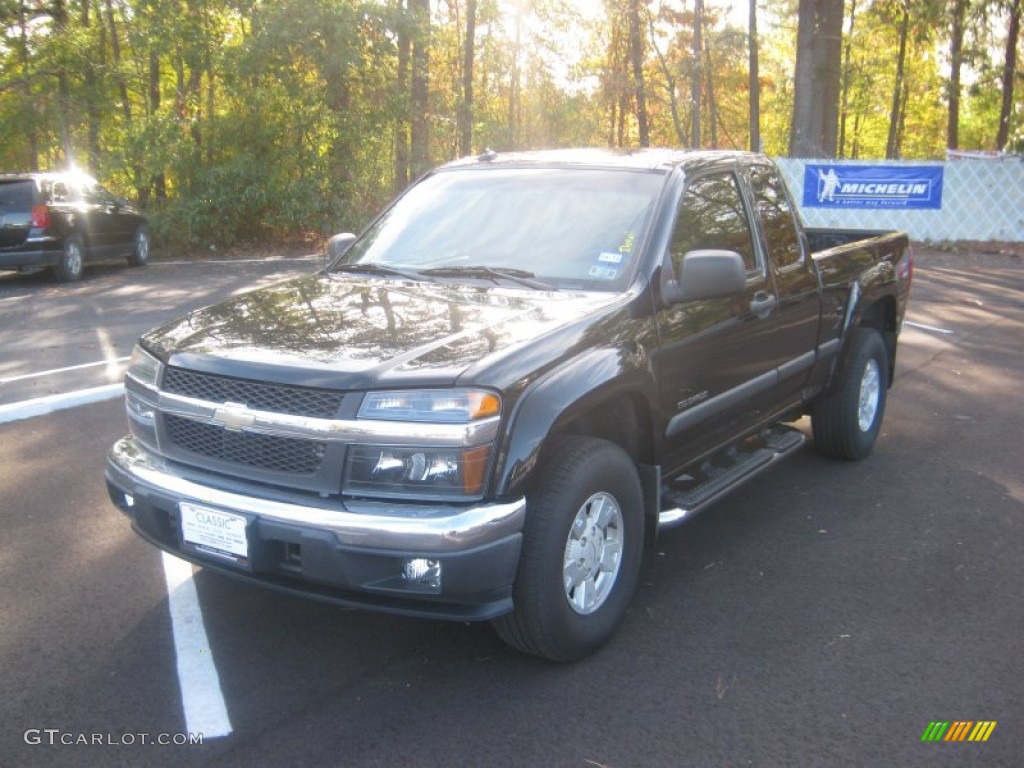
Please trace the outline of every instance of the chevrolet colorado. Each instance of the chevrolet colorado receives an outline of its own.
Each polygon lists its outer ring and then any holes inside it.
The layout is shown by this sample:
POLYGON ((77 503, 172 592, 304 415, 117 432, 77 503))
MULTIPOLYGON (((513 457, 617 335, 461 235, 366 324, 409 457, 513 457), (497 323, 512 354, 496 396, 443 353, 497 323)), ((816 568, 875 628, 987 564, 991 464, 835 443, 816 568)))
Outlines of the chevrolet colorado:
POLYGON ((804 230, 789 193, 769 158, 743 152, 576 150, 484 155, 441 166, 408 189, 362 233, 332 238, 333 261, 316 273, 238 296, 155 329, 140 338, 124 382, 130 433, 109 452, 106 475, 110 497, 144 539, 195 563, 264 585, 341 604, 415 616, 491 621, 507 644, 558 662, 583 658, 604 644, 621 621, 637 580, 646 543, 803 444, 804 433, 785 424, 810 413, 814 446, 828 456, 857 460, 869 454, 880 430, 913 271, 906 234, 804 230))

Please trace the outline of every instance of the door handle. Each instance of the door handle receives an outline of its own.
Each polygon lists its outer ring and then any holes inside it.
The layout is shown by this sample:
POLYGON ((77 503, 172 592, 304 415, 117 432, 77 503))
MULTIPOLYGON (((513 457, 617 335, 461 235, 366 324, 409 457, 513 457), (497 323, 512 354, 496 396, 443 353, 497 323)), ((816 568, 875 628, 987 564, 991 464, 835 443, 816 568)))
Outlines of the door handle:
POLYGON ((777 298, 773 295, 763 291, 757 291, 754 295, 751 301, 750 306, 751 311, 760 318, 765 318, 774 310, 778 302, 777 298))

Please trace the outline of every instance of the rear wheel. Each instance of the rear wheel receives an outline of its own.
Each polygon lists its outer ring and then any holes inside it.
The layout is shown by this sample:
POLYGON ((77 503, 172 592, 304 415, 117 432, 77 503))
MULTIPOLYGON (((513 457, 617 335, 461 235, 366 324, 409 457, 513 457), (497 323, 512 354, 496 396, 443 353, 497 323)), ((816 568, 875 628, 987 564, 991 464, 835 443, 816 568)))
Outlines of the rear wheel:
POLYGON ((878 331, 868 328, 858 328, 853 333, 842 374, 842 380, 835 392, 819 397, 812 408, 812 426, 816 450, 827 456, 852 460, 862 459, 870 453, 879 433, 884 413, 888 383, 888 360, 885 344, 878 331))
POLYGON ((603 440, 575 436, 560 439, 549 448, 536 490, 527 497, 527 518, 517 580, 514 589, 514 612, 493 622, 502 640, 519 650, 556 661, 574 661, 593 653, 610 638, 623 616, 638 579, 643 549, 643 497, 636 469, 630 457, 618 446, 603 440))
POLYGON ((132 266, 144 266, 148 261, 150 250, 150 236, 148 226, 144 225, 140 225, 135 233, 133 251, 127 256, 128 263, 132 266))
POLYGON ((65 241, 64 248, 59 261, 53 268, 54 277, 61 282, 70 282, 78 280, 82 274, 84 255, 83 241, 79 235, 69 235, 65 241))

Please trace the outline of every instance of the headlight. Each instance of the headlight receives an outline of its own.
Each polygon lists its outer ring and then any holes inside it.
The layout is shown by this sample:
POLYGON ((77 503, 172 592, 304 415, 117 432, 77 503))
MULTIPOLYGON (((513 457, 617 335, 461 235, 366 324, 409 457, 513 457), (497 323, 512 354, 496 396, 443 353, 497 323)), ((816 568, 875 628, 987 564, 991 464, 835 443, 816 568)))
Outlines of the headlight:
POLYGON ((151 389, 156 389, 162 364, 154 357, 148 353, 137 344, 133 350, 129 365, 126 371, 126 376, 129 376, 137 382, 151 389))
POLYGON ((501 402, 499 396, 489 391, 476 389, 453 389, 449 390, 418 390, 371 392, 366 395, 358 413, 358 418, 367 419, 443 423, 466 423, 500 414, 501 402))
POLYGON ((157 359, 136 345, 133 350, 125 380, 125 401, 130 432, 145 445, 153 446, 157 445, 156 430, 156 416, 155 403, 157 396, 156 392, 162 366, 157 359))
MULTIPOLYGON (((463 500, 482 496, 492 452, 492 430, 485 443, 468 446, 461 442, 455 443, 449 438, 435 440, 421 447, 356 444, 349 448, 344 481, 344 492, 355 495, 405 497, 463 500)), ((462 388, 452 389, 371 392, 365 396, 357 415, 360 420, 399 421, 445 425, 496 422, 501 413, 501 399, 497 394, 483 389, 462 388)))
POLYGON ((448 448, 417 448, 355 445, 350 448, 345 479, 345 492, 358 495, 453 499, 477 497, 482 494, 491 448, 489 444, 466 449, 448 448))

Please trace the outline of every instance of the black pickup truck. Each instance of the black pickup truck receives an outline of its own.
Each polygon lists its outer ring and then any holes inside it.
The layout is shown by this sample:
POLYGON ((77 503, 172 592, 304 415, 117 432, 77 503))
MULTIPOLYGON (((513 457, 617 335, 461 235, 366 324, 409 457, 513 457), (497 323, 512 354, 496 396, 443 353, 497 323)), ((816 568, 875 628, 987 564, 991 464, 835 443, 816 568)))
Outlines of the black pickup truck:
POLYGON ((784 424, 810 413, 815 447, 829 456, 856 460, 869 454, 880 429, 913 270, 906 235, 805 231, 773 163, 761 155, 716 152, 575 150, 501 155, 493 152, 438 168, 405 192, 359 236, 336 235, 330 265, 318 272, 195 311, 140 338, 125 380, 130 433, 110 450, 106 475, 110 496, 143 538, 188 560, 253 582, 338 603, 409 615, 461 620, 491 620, 506 643, 527 652, 562 662, 582 658, 604 644, 622 618, 637 580, 646 543, 801 445, 805 434, 784 424))

